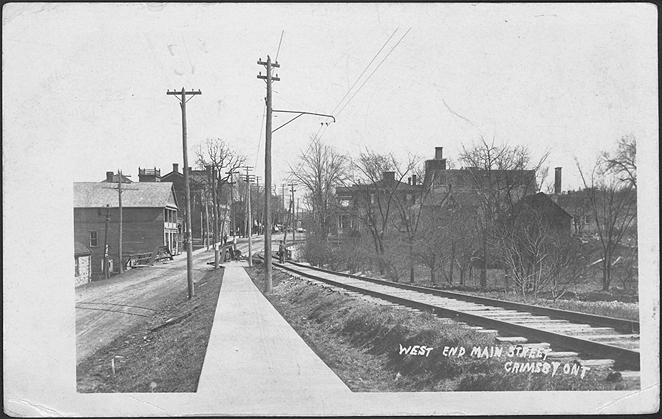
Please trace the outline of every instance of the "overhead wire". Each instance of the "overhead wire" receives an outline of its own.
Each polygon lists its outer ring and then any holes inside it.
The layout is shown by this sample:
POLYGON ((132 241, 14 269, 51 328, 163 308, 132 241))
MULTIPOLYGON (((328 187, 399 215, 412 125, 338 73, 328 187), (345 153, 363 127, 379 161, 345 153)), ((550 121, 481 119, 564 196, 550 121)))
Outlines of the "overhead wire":
MULTIPOLYGON (((405 33, 398 41, 388 52, 384 57, 368 76, 359 87, 344 104, 340 109, 335 116, 339 116, 342 112, 358 93, 365 85, 381 66, 402 41, 411 30, 411 26, 405 33)), ((371 62, 372 63, 379 53, 388 42, 393 36, 398 29, 397 27, 396 29, 389 39, 375 56, 371 62)), ((324 127, 324 128, 318 138, 321 139, 324 134, 328 128, 328 125, 324 127)), ((369 67, 365 67, 364 74, 367 69, 369 67)))
POLYGON ((333 115, 343 101, 349 94, 359 81, 366 72, 370 66, 390 41, 399 29, 400 28, 396 28, 390 36, 385 42, 382 46, 372 58, 365 67, 361 73, 356 79, 352 85, 341 99, 333 109, 331 113, 333 115))
POLYGON ((282 30, 278 46, 277 51, 277 53, 275 58, 275 62, 279 61, 278 60, 279 53, 284 33, 284 30, 282 30))
MULTIPOLYGON (((354 81, 350 87, 344 95, 338 102, 333 109, 331 113, 333 115, 339 107, 351 92, 361 79, 368 70, 373 63, 388 44, 399 29, 399 27, 397 27, 391 34, 380 48, 366 65, 362 71, 359 75, 354 81)), ((330 125, 328 124, 321 123, 318 129, 313 138, 320 139, 328 127, 330 125), (319 132, 324 130, 321 135, 319 132)), ((304 153, 305 155, 310 147, 310 143, 304 153)))
POLYGON ((256 152, 256 156, 254 164, 254 167, 257 167, 257 162, 259 157, 260 145, 261 147, 262 130, 265 121, 264 121, 266 114, 266 102, 263 108, 263 114, 261 120, 260 127, 260 131, 258 137, 258 147, 256 152))
POLYGON ((402 41, 410 31, 411 26, 400 39, 389 51, 386 55, 380 62, 377 66, 364 81, 340 110, 339 110, 337 115, 340 115, 345 108, 362 88, 370 79, 386 60, 395 49, 402 41))

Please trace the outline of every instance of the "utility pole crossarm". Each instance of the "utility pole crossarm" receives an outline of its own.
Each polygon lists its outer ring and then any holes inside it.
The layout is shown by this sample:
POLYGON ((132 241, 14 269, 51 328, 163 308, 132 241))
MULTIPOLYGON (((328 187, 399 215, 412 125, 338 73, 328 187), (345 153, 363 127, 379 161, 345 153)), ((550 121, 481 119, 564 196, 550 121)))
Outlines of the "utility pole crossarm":
POLYGON ((186 96, 192 95, 201 95, 201 90, 197 90, 185 91, 182 87, 182 90, 167 90, 167 95, 170 95, 181 96, 183 92, 186 96))
MULTIPOLYGON (((260 74, 256 77, 259 79, 267 80, 267 76, 264 76, 260 74)), ((280 78, 276 76, 272 76, 271 79, 273 81, 280 81, 280 78)))

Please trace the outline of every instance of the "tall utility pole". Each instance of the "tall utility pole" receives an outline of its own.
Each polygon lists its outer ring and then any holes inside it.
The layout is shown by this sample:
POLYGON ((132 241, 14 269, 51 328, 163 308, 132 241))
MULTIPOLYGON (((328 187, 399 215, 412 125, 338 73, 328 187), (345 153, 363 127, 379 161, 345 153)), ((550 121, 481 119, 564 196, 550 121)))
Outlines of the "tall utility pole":
POLYGON ((266 80, 266 118, 265 141, 265 200, 264 213, 265 223, 264 240, 265 246, 264 250, 265 272, 265 293, 272 293, 272 266, 271 231, 271 221, 270 217, 271 211, 270 199, 271 185, 271 148, 272 126, 272 85, 273 81, 279 81, 278 75, 272 77, 272 68, 279 68, 278 62, 272 63, 270 56, 267 56, 267 61, 258 60, 257 64, 265 66, 266 70, 266 76, 260 74, 256 77, 266 80))
POLYGON ((219 218, 217 201, 216 180, 216 168, 214 167, 208 166, 208 171, 211 167, 211 184, 212 190, 213 212, 213 229, 214 251, 214 268, 218 270, 219 264, 219 248, 218 244, 219 242, 218 219, 219 218))
POLYGON ((251 176, 248 171, 253 167, 248 166, 244 166, 246 172, 245 175, 247 189, 246 194, 246 203, 247 225, 246 231, 248 238, 248 265, 252 267, 252 225, 251 202, 251 176))
POLYGON ((282 214, 281 215, 280 219, 284 232, 284 236, 283 240, 287 239, 286 238, 287 232, 286 219, 285 212, 286 214, 285 199, 285 189, 287 185, 285 184, 281 184, 281 193, 282 207, 282 211, 277 211, 282 214))
POLYGON ((295 233, 296 235, 296 223, 295 216, 294 197, 294 193, 296 190, 294 189, 295 183, 290 183, 289 185, 291 189, 291 194, 290 207, 291 209, 290 224, 292 228, 292 241, 295 242, 296 238, 295 233))
MULTIPOLYGON (((120 274, 123 273, 123 266, 122 262, 123 256, 123 215, 122 196, 123 190, 136 189, 134 188, 122 188, 122 180, 124 175, 122 174, 121 170, 118 170, 118 188, 110 188, 115 189, 118 191, 119 221, 119 226, 118 255, 119 263, 118 269, 120 274)), ((127 177, 131 177, 128 174, 127 177)))
POLYGON ((230 186, 231 199, 230 202, 230 207, 232 231, 232 236, 236 238, 236 212, 234 204, 234 196, 233 192, 236 181, 234 181, 234 174, 239 173, 233 170, 225 173, 230 175, 230 180, 231 181, 227 182, 230 186))
MULTIPOLYGON (((209 215, 208 206, 209 194, 209 190, 205 191, 205 229, 204 241, 206 245, 206 249, 208 252, 209 248, 209 215)), ((207 175, 209 181, 209 171, 207 166, 207 175)), ((209 182, 206 184, 209 185, 209 182)))
POLYGON ((122 198, 122 174, 121 170, 118 170, 118 190, 119 212, 119 258, 118 256, 119 261, 119 265, 118 269, 120 274, 123 273, 123 266, 122 262, 123 256, 123 221, 122 198))
MULTIPOLYGON (((261 215, 257 209, 256 208, 256 213, 258 225, 258 230, 257 234, 261 234, 261 228, 263 225, 261 215)), ((259 198, 260 190, 260 177, 256 175, 255 177, 256 185, 256 189, 257 195, 259 198)))
POLYGON ((104 243, 104 247, 103 270, 104 276, 107 280, 110 276, 110 273, 108 267, 108 257, 109 253, 108 244, 108 230, 110 218, 110 211, 109 204, 106 204, 105 228, 104 243))
POLYGON ((187 95, 192 96, 201 94, 201 90, 193 91, 186 91, 183 86, 181 91, 167 91, 166 95, 175 95, 180 103, 182 115, 182 133, 183 155, 186 210, 186 223, 185 242, 187 250, 187 276, 188 298, 191 299, 195 293, 194 289, 192 269, 192 245, 191 222, 191 214, 190 191, 188 166, 187 143, 186 114, 186 104, 190 99, 185 98, 187 95))

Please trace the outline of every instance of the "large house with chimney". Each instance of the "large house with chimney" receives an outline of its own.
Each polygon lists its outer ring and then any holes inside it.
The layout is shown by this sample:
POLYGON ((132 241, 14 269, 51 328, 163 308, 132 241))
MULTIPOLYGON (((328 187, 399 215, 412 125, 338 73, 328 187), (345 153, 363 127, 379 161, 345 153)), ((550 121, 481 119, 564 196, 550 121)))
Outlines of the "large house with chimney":
POLYGON ((336 227, 339 234, 362 229, 360 220, 370 206, 375 204, 379 194, 390 194, 397 205, 417 206, 422 205, 430 210, 441 205, 452 204, 461 207, 476 209, 479 204, 480 193, 488 189, 498 194, 497 200, 512 205, 525 196, 536 193, 537 188, 534 170, 484 170, 473 167, 458 169, 448 169, 446 160, 443 156, 443 147, 436 147, 434 159, 425 161, 423 180, 414 175, 408 178, 406 183, 395 179, 395 173, 391 171, 383 172, 381 181, 347 187, 340 187, 336 189, 338 204, 338 214, 336 220, 336 227))
MULTIPOLYGON (((178 202, 172 183, 166 182, 127 182, 125 186, 122 178, 122 230, 123 264, 133 254, 152 253, 158 246, 167 246, 173 254, 180 253, 178 219, 178 202)), ((107 251, 114 271, 119 270, 119 234, 120 220, 118 183, 104 181, 100 182, 74 182, 74 235, 77 255, 83 256, 89 251, 89 270, 92 277, 97 277, 103 273, 104 251, 107 251)), ((76 266, 80 268, 80 260, 76 259, 76 266)))

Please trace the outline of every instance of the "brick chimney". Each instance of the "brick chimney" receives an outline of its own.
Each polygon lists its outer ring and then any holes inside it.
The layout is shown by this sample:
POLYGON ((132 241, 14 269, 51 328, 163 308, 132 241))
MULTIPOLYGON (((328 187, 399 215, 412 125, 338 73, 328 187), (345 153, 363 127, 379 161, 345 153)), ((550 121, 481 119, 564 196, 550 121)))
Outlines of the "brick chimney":
POLYGON ((106 182, 113 182, 114 172, 112 171, 107 171, 106 174, 106 182))
POLYGON ((412 180, 411 184, 415 186, 416 184, 417 186, 417 177, 414 173, 414 175, 412 175, 412 180))
POLYGON ((435 147, 435 160, 442 160, 443 158, 443 147, 435 147))
POLYGON ((558 195, 561 194, 562 186, 562 167, 557 167, 556 166, 555 171, 555 172, 554 193, 558 195))
POLYGON ((383 179, 384 183, 394 183, 395 181, 395 172, 393 171, 387 171, 383 172, 383 179))
POLYGON ((171 171, 178 173, 178 167, 179 167, 178 163, 174 163, 172 164, 173 170, 171 171))

